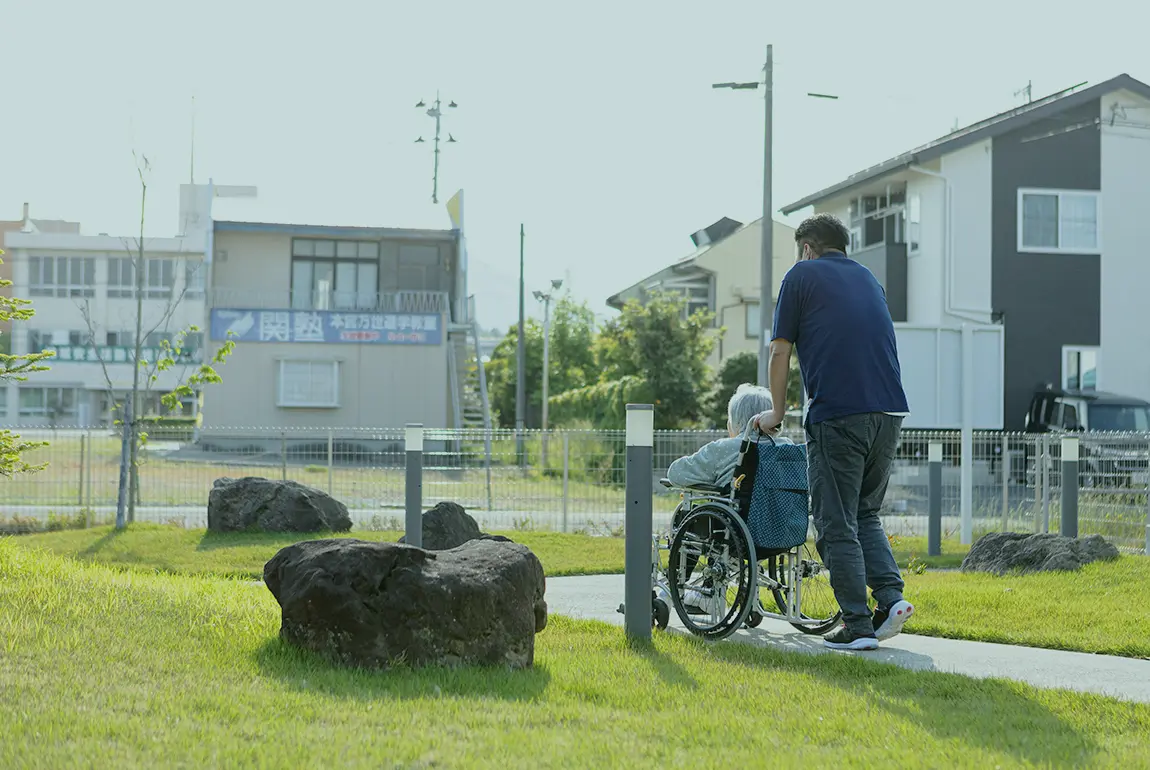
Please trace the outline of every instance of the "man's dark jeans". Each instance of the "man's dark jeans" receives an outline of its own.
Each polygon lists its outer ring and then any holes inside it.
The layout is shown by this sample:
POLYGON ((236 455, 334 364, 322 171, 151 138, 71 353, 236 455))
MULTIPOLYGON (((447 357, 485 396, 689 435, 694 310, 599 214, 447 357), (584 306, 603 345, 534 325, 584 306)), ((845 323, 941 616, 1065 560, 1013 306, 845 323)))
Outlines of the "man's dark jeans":
POLYGON ((817 535, 816 547, 830 573, 830 582, 843 613, 845 627, 856 634, 869 635, 873 633, 871 614, 867 602, 867 585, 880 607, 887 607, 903 598, 904 584, 879 517, 879 512, 884 499, 902 424, 902 418, 881 413, 867 413, 833 419, 808 426, 807 449, 813 517, 817 535))

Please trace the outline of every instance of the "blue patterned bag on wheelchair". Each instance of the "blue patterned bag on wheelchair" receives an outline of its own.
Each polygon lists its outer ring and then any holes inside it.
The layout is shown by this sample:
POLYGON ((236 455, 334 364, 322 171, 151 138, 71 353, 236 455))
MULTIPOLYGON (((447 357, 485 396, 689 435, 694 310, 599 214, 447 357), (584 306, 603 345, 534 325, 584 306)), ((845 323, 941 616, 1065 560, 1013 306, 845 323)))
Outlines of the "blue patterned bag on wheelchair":
POLYGON ((806 449, 804 445, 778 443, 768 436, 757 441, 745 436, 740 453, 740 459, 735 471, 735 484, 740 513, 747 523, 757 551, 786 550, 802 544, 807 540, 810 507, 806 449))

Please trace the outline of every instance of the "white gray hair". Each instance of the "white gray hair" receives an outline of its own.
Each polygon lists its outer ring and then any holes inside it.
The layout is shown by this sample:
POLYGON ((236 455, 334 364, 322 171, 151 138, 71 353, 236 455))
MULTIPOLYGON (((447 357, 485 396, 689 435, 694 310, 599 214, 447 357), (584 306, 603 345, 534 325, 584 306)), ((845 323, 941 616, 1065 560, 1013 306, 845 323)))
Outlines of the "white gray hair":
POLYGON ((769 389, 759 386, 745 383, 738 386, 728 405, 728 415, 730 428, 735 431, 741 433, 753 417, 758 414, 770 411, 773 407, 773 402, 769 389))

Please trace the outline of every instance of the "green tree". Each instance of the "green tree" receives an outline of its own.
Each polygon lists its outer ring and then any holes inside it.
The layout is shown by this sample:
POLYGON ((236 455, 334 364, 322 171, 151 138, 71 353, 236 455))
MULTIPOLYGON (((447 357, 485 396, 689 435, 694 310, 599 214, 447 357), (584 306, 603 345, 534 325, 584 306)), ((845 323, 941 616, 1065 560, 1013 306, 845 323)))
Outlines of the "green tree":
MULTIPOLYGON (((740 384, 757 382, 757 357, 754 352, 746 351, 729 357, 722 362, 715 385, 707 404, 707 415, 711 427, 724 430, 727 426, 727 407, 730 399, 740 384)), ((793 355, 790 362, 790 375, 788 379, 787 398, 787 410, 801 408, 802 392, 797 356, 793 355)))
MULTIPOLYGON (((556 303, 552 310, 549 359, 549 395, 554 396, 586 385, 596 380, 596 363, 593 348, 595 337, 594 314, 586 303, 577 303, 566 293, 556 303)), ((486 367, 489 397, 496 426, 506 428, 515 428, 517 361, 517 325, 513 325, 496 347, 486 367)), ((525 385, 527 400, 525 420, 527 428, 541 428, 542 404, 543 327, 540 321, 527 319, 525 331, 525 385)))
POLYGON ((714 314, 698 311, 685 319, 686 298, 679 294, 656 292, 649 296, 645 305, 633 300, 627 303, 620 314, 605 325, 596 341, 595 350, 600 382, 608 382, 630 376, 642 378, 653 395, 656 407, 655 424, 657 429, 674 429, 696 426, 706 422, 705 403, 710 387, 711 372, 706 362, 716 341, 709 332, 714 314))
MULTIPOLYGON (((32 472, 42 469, 44 465, 33 466, 23 460, 24 452, 44 446, 47 442, 27 442, 18 435, 7 430, 0 430, 0 476, 9 477, 18 473, 32 472)), ((6 352, 0 354, 0 387, 11 381, 25 381, 28 374, 49 369, 42 363, 54 354, 44 352, 15 356, 6 352)), ((12 297, 0 296, 0 322, 25 321, 35 315, 28 300, 12 297)), ((11 281, 0 279, 0 287, 12 286, 11 281)))

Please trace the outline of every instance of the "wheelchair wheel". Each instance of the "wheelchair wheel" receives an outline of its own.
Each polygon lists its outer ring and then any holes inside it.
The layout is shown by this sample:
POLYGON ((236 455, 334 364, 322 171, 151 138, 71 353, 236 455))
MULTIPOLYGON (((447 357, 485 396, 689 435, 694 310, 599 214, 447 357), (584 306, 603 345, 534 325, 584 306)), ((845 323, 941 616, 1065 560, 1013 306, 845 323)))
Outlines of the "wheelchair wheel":
MULTIPOLYGON (((829 581, 829 573, 809 544, 804 544, 798 548, 800 562, 799 615, 807 623, 791 623, 797 629, 810 635, 822 635, 832 630, 841 621, 841 612, 829 581)), ((792 577, 786 553, 766 559, 767 573, 771 581, 779 585, 772 589, 774 601, 780 613, 787 615, 787 589, 792 577)))
POLYGON ((751 537, 745 523, 732 510, 719 505, 705 504, 696 507, 682 519, 672 538, 667 569, 668 588, 677 614, 688 630, 701 637, 713 640, 725 638, 742 627, 752 607, 751 598, 755 595, 757 580, 751 537))

